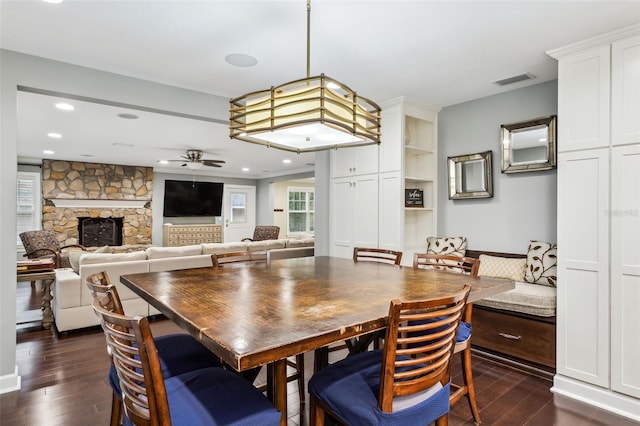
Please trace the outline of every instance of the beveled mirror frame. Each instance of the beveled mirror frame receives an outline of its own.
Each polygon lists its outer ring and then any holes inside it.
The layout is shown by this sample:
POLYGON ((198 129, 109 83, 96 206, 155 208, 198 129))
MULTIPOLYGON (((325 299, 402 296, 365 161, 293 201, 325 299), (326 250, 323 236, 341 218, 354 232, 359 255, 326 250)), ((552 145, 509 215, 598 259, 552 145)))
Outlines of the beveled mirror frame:
POLYGON ((518 123, 507 124, 501 125, 501 145, 502 173, 517 173, 535 171, 548 170, 556 168, 556 116, 552 115, 518 123))
POLYGON ((493 197, 492 160, 492 151, 487 151, 479 153, 448 157, 449 199, 454 200, 460 199, 489 198, 493 197))

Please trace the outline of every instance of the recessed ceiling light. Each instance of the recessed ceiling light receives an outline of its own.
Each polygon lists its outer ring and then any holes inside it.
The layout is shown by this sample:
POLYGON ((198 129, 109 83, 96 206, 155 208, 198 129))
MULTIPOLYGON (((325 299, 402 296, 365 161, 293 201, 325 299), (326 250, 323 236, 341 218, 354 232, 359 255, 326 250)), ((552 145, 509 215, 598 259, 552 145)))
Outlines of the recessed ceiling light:
POLYGON ((135 146, 133 144, 125 143, 119 143, 118 142, 111 144, 114 146, 127 147, 131 147, 135 146))
POLYGON ((285 159, 281 161, 285 164, 290 164, 291 162, 291 160, 289 159, 285 159))
POLYGON ((59 133, 53 132, 51 132, 47 134, 48 137, 56 139, 62 138, 62 135, 59 133))
POLYGON ((52 4, 58 4, 63 2, 65 0, 41 0, 44 2, 52 4))
POLYGON ((71 111, 75 109, 73 105, 66 103, 58 103, 55 105, 57 109, 68 111, 71 111))
POLYGON ((137 119, 140 117, 134 114, 128 113, 120 113, 122 114, 118 114, 118 117, 125 119, 137 119))
POLYGON ((243 172, 247 172, 251 170, 247 167, 243 167, 242 170, 243 172))
POLYGON ((251 67, 257 65, 257 59, 250 55, 245 54, 241 54, 235 53, 237 54, 230 54, 225 57, 226 62, 232 65, 239 67, 251 67))
POLYGON ((47 155, 51 155, 55 154, 55 152, 51 150, 45 150, 44 149, 43 154, 47 155))
POLYGON ((164 165, 169 164, 169 161, 167 160, 158 160, 158 164, 159 163, 164 165))

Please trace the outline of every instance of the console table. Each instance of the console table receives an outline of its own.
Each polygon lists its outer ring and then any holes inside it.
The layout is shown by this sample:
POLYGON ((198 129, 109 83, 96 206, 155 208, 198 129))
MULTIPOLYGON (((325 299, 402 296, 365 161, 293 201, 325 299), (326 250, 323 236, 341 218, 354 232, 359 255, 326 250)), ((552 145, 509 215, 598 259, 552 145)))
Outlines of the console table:
POLYGON ((55 279, 55 271, 48 271, 46 272, 20 273, 17 274, 17 282, 38 281, 42 281, 43 285, 43 293, 41 307, 43 311, 43 317, 42 324, 43 328, 48 329, 50 328, 53 322, 53 313, 51 307, 52 294, 51 293, 51 285, 55 279))
POLYGON ((171 247, 207 243, 222 243, 222 225, 206 224, 172 225, 166 223, 163 228, 163 245, 171 247))

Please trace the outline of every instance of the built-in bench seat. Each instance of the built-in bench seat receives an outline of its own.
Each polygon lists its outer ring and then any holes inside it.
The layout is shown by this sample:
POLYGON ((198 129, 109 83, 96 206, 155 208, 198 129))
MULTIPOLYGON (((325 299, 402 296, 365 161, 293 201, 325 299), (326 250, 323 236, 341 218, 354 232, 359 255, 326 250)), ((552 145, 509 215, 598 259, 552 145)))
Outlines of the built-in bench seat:
MULTIPOLYGON (((556 344, 556 287, 517 281, 513 290, 475 302, 473 313, 473 332, 472 345, 477 353, 527 368, 544 371, 551 373, 555 372, 556 344)), ((496 257, 515 258, 526 258, 526 254, 520 254, 467 250, 465 256, 479 258, 483 254, 496 257)))

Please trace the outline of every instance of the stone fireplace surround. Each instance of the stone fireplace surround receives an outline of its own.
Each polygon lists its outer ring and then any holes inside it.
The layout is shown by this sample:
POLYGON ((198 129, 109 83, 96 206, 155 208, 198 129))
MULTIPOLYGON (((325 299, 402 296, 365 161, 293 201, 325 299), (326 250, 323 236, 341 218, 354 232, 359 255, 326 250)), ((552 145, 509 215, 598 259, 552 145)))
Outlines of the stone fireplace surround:
POLYGON ((152 234, 152 214, 151 203, 153 191, 153 169, 146 167, 114 165, 53 160, 43 160, 42 171, 43 216, 42 221, 43 229, 52 229, 57 233, 60 245, 77 244, 79 236, 78 231, 79 218, 122 218, 122 245, 150 245, 152 234))

